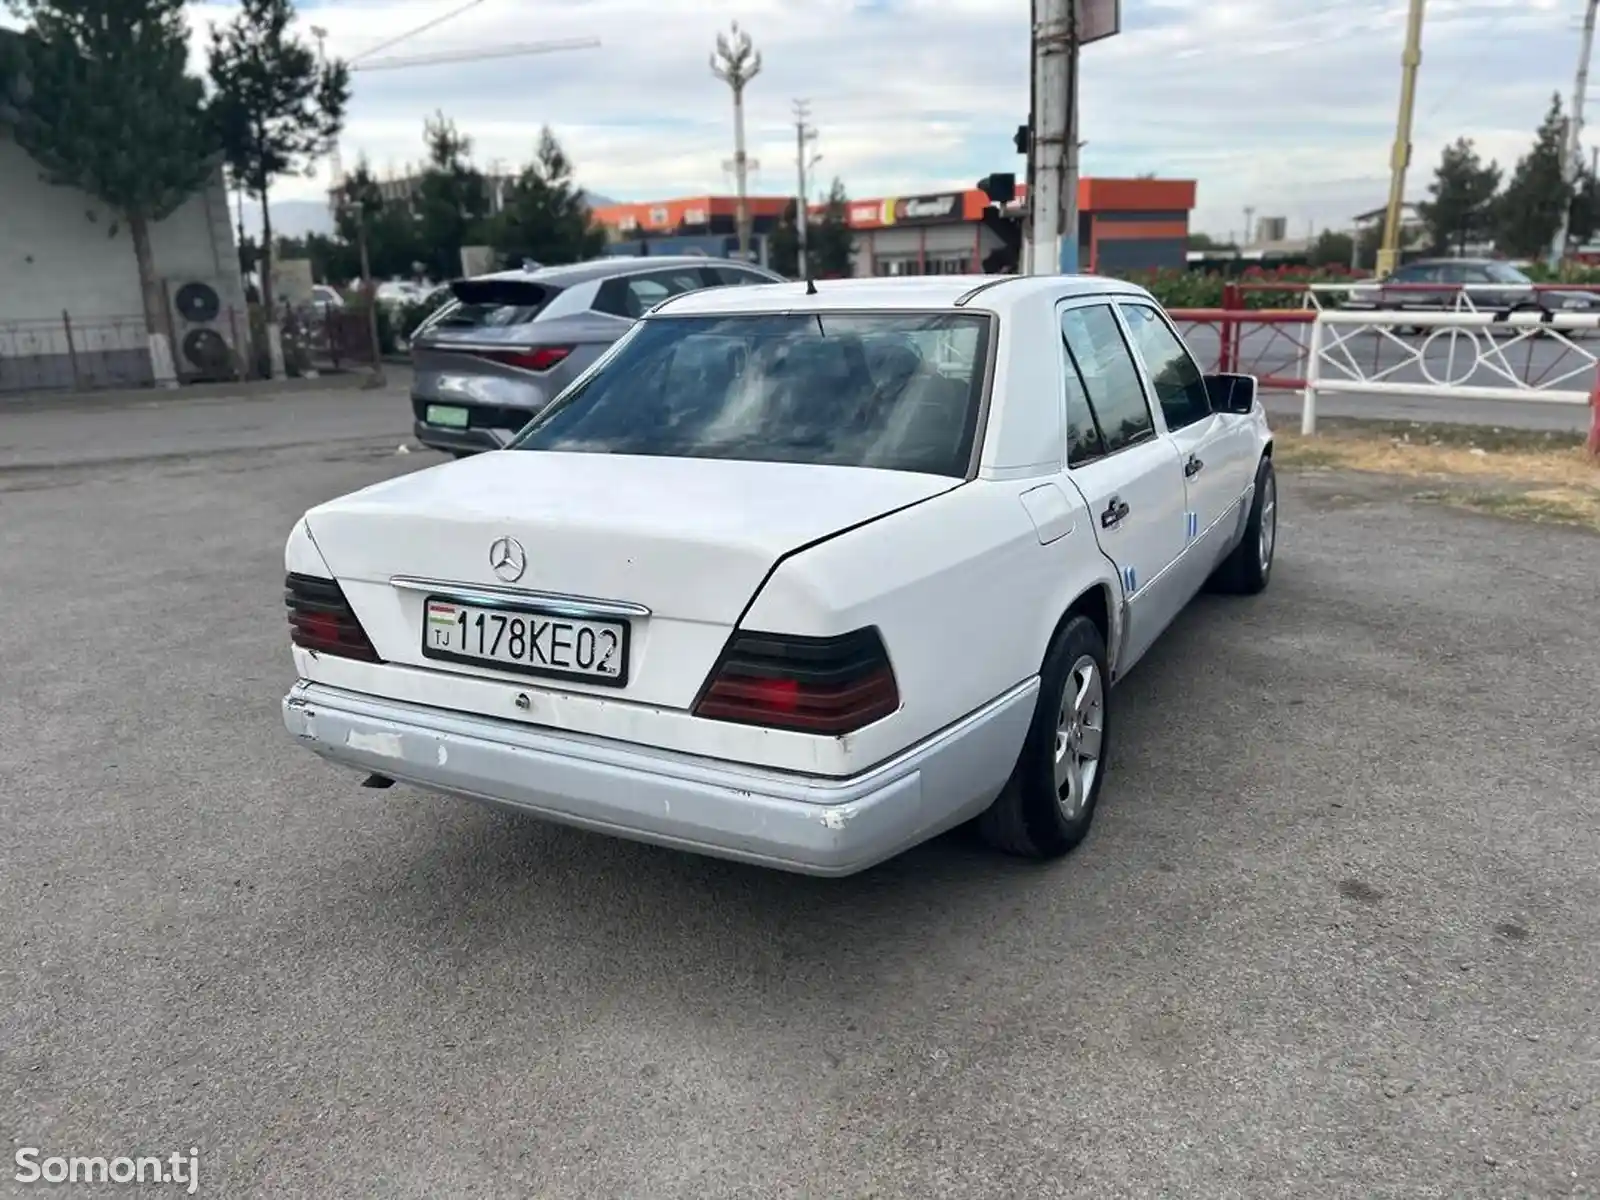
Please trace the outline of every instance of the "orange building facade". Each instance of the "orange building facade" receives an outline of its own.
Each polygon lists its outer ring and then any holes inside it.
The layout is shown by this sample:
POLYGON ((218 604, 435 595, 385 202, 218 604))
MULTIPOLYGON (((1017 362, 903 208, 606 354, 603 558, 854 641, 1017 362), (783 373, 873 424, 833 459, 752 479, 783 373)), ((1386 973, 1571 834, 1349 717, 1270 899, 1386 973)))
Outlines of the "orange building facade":
MULTIPOLYGON (((1026 189, 1019 184, 1017 200, 1002 210, 977 188, 850 201, 846 213, 849 225, 857 234, 852 273, 859 276, 954 274, 1000 270, 1014 262, 1026 189)), ((1079 184, 1079 260, 1085 271, 1111 272, 1185 264, 1190 215, 1195 203, 1196 183, 1183 180, 1087 178, 1079 184)), ((611 253, 704 253, 716 256, 736 256, 735 198, 704 196, 605 206, 593 214, 612 239, 611 253)), ((766 262, 766 239, 777 226, 790 201, 786 197, 758 196, 747 199, 755 242, 751 257, 766 262)), ((821 207, 813 207, 813 219, 821 215, 821 207)))

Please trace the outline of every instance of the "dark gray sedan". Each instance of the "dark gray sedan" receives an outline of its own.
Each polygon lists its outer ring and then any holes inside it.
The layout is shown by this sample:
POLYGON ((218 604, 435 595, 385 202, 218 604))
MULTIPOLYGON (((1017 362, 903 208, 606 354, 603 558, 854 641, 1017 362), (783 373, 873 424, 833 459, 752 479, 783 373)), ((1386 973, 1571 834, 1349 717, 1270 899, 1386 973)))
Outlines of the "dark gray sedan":
POLYGON ((415 435, 421 444, 460 456, 501 447, 657 302, 676 294, 710 287, 783 283, 783 277, 752 264, 702 257, 613 257, 563 266, 503 272, 452 282, 452 299, 421 325, 411 338, 415 435))

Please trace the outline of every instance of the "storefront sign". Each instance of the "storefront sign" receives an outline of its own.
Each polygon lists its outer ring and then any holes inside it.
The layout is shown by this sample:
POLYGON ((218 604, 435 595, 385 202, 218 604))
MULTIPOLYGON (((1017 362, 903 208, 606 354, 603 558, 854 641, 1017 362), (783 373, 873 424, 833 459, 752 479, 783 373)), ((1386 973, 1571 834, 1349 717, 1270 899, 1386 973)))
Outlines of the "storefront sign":
POLYGON ((944 194, 899 199, 894 202, 893 219, 894 223, 908 223, 960 219, 962 195, 958 194, 944 194))

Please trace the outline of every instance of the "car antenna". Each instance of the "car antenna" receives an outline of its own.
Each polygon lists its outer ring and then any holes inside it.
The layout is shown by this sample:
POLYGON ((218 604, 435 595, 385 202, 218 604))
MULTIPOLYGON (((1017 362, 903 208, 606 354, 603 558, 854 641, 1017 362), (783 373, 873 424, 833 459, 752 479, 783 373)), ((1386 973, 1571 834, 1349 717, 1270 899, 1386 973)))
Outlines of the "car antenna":
POLYGON ((806 295, 811 296, 819 294, 814 281, 808 273, 806 280, 807 289, 806 295))

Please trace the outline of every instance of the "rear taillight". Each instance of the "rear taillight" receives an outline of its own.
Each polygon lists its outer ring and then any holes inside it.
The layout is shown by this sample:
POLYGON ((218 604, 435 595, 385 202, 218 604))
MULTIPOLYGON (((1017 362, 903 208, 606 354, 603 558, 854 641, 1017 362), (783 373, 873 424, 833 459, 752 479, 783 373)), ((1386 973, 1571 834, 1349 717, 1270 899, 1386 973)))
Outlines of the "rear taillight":
POLYGON ((695 715, 706 718, 830 735, 849 733, 894 712, 899 706, 898 689, 885 647, 876 629, 866 628, 841 636, 822 638, 739 632, 731 639, 694 708, 695 715))
POLYGON ((333 580, 294 573, 286 575, 285 600, 293 644, 316 652, 371 662, 381 661, 338 584, 333 580))
POLYGON ((528 371, 544 371, 552 368, 569 356, 574 348, 570 346, 545 346, 525 349, 483 351, 476 352, 482 357, 528 371))

